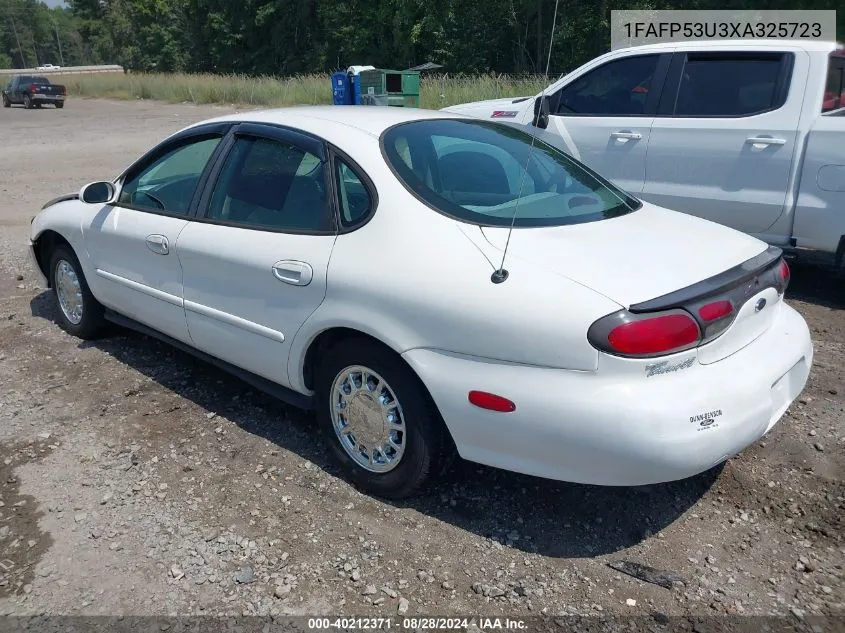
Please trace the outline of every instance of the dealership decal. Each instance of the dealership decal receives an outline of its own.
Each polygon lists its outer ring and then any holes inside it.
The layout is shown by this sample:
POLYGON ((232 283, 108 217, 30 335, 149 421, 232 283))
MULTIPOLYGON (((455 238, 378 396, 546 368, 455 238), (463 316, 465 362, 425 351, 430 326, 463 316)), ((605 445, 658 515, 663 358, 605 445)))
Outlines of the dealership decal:
POLYGON ((646 377, 676 372, 691 367, 695 361, 695 357, 692 357, 676 363, 671 363, 668 361, 664 361, 656 363, 646 364, 645 369, 646 377))
POLYGON ((491 118, 515 118, 519 111, 494 111, 491 116, 491 118))
POLYGON ((690 423, 694 423, 698 425, 698 431, 700 431, 718 427, 716 419, 722 416, 722 410, 714 410, 707 412, 691 416, 690 417, 690 423))

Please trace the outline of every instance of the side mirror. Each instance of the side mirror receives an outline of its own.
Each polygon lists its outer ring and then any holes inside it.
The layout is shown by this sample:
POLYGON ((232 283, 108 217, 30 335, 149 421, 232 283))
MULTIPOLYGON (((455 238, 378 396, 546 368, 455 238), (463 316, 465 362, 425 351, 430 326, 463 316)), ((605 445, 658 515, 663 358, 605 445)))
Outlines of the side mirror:
POLYGON ((112 202, 116 194, 116 188, 114 183, 104 181, 91 183, 83 187, 80 192, 79 199, 88 204, 104 204, 112 202))
POLYGON ((543 129, 548 128, 550 112, 549 101, 549 96, 543 96, 536 98, 534 104, 534 117, 531 123, 536 127, 543 129))

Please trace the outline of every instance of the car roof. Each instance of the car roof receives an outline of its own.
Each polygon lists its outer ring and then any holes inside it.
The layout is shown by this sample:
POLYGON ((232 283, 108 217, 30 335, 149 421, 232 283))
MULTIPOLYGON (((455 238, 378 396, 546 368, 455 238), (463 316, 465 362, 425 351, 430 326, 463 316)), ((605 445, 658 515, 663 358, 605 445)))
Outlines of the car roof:
POLYGON ((474 119, 451 113, 419 108, 410 108, 379 106, 296 106, 291 107, 245 112, 203 121, 197 124, 206 124, 214 122, 248 122, 290 126, 326 138, 345 131, 357 131, 378 139, 386 129, 394 125, 411 121, 433 119, 474 119))

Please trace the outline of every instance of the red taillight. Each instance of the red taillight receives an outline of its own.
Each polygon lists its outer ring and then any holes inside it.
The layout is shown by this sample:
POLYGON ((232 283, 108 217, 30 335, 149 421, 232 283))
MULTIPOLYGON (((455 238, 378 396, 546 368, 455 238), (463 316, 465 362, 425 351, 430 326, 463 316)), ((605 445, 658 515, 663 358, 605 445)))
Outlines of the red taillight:
POLYGON ((788 264, 785 259, 782 259, 778 269, 778 275, 780 280, 785 288, 789 282, 791 277, 791 273, 788 264))
POLYGON ((733 312, 733 306, 731 302, 726 300, 722 300, 707 304, 699 308, 698 311, 699 316, 703 321, 707 323, 715 321, 731 315, 733 312))
POLYGON ((621 354, 630 355, 650 355, 666 353, 693 345, 698 342, 700 337, 698 325, 692 317, 686 314, 675 313, 631 322, 620 325, 611 330, 607 337, 608 343, 613 350, 621 354))
POLYGON ((515 403, 503 397, 483 391, 470 391, 468 395, 468 399, 470 403, 478 407, 489 410, 499 412, 511 412, 515 411, 516 407, 515 403))

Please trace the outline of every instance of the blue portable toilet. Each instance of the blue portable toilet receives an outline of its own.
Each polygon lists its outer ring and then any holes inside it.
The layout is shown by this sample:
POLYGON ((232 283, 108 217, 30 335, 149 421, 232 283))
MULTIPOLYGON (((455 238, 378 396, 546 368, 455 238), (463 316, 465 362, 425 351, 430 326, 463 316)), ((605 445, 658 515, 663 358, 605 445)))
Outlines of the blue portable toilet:
POLYGON ((361 95, 360 74, 357 73, 351 76, 352 90, 353 100, 353 104, 357 105, 361 105, 361 95))
POLYGON ((353 104, 353 97, 351 88, 349 75, 345 72, 336 72, 331 75, 333 101, 334 105, 349 105, 353 104))

